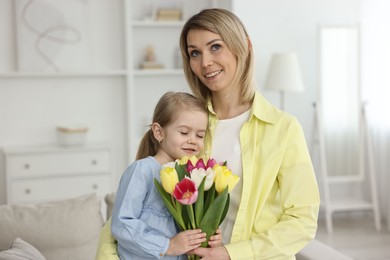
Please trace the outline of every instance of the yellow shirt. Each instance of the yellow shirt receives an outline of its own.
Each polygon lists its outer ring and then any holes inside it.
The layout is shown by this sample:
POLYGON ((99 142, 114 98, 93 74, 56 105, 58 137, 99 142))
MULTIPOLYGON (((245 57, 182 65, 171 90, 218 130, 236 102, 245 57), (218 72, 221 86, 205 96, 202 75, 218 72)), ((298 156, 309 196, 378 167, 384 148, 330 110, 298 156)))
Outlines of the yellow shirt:
MULTIPOLYGON (((320 198, 317 184, 311 160, 301 126, 294 117, 277 109, 265 100, 260 94, 256 92, 249 120, 243 124, 240 133, 243 173, 243 187, 241 201, 234 226, 230 244, 225 245, 232 259, 295 259, 295 255, 314 237, 316 232, 320 198)), ((209 101, 209 132, 206 137, 205 152, 211 151, 212 137, 218 120, 209 101)))
POLYGON ((110 217, 103 227, 100 233, 97 252, 96 255, 96 260, 119 260, 119 257, 117 253, 117 242, 115 238, 113 236, 111 232, 111 217, 110 217))

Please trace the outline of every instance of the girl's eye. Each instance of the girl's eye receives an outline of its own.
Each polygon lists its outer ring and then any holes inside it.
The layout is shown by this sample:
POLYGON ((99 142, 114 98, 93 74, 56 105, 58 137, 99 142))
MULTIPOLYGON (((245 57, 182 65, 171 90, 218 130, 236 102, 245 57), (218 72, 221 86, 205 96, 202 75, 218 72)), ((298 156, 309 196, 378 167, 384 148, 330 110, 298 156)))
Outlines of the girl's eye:
POLYGON ((192 57, 196 57, 199 56, 199 51, 195 50, 194 50, 190 52, 190 56, 192 57))
POLYGON ((183 135, 187 135, 189 133, 185 132, 179 132, 183 135))
POLYGON ((202 135, 197 135, 198 138, 203 139, 204 139, 204 136, 202 135))
POLYGON ((213 44, 211 47, 212 50, 215 51, 219 50, 221 47, 221 45, 219 44, 213 44))

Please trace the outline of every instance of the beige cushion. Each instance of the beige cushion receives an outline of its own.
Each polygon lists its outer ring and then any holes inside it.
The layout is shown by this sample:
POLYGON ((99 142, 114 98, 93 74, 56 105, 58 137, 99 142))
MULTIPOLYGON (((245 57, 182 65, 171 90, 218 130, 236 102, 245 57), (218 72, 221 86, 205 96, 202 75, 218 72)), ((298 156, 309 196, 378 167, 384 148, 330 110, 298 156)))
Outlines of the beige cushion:
POLYGON ((94 194, 90 194, 83 196, 67 200, 31 205, 6 205, 0 206, 0 251, 7 249, 11 241, 19 237, 36 247, 48 260, 61 260, 65 259, 80 260, 94 259, 97 248, 99 233, 103 225, 103 219, 100 212, 101 202, 99 198, 94 194))
POLYGON ((24 241, 20 238, 16 238, 11 244, 10 249, 0 252, 0 260, 46 260, 46 259, 35 247, 28 243, 24 241))
POLYGON ((115 192, 111 193, 110 193, 105 196, 105 200, 107 207, 107 214, 106 218, 107 220, 112 216, 112 212, 114 204, 115 198, 115 192))

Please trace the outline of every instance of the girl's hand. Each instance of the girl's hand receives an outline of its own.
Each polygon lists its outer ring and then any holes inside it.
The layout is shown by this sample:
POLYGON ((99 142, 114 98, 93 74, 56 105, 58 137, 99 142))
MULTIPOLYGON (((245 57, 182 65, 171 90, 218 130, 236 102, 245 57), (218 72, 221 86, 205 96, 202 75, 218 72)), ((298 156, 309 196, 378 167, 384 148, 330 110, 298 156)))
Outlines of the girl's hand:
POLYGON ((175 256, 184 254, 200 246, 202 242, 206 241, 206 233, 202 232, 199 228, 195 230, 191 230, 183 231, 179 233, 170 239, 168 250, 166 251, 166 255, 170 255, 175 256))
POLYGON ((221 246, 222 244, 222 233, 220 228, 217 229, 215 234, 211 236, 210 237, 208 244, 211 248, 221 246))

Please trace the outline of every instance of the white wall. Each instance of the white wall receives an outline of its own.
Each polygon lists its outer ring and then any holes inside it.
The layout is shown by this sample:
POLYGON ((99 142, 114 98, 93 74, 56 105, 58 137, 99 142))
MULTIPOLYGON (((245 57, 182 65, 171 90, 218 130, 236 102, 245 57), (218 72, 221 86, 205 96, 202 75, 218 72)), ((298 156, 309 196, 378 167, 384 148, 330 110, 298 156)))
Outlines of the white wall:
POLYGON ((390 118, 388 114, 390 110, 390 76, 389 72, 390 66, 390 19, 389 15, 390 9, 390 1, 386 0, 361 0, 362 34, 362 87, 364 100, 367 101, 367 115, 371 129, 373 129, 371 135, 374 148, 375 169, 378 177, 378 186, 380 193, 380 206, 382 215, 387 214, 388 220, 388 227, 390 230, 390 200, 389 196, 390 176, 390 163, 389 159, 390 147, 390 118))
POLYGON ((334 25, 357 24, 359 21, 359 0, 259 0, 255 1, 245 0, 238 0, 233 2, 233 10, 242 20, 246 26, 253 43, 257 65, 257 81, 261 92, 274 104, 279 106, 279 96, 277 92, 272 92, 263 88, 268 64, 272 54, 276 52, 295 51, 298 55, 300 62, 305 87, 305 91, 301 93, 285 93, 285 110, 296 116, 300 121, 305 132, 308 143, 311 142, 313 119, 313 110, 312 103, 317 100, 318 76, 318 47, 317 28, 321 25, 334 25))

